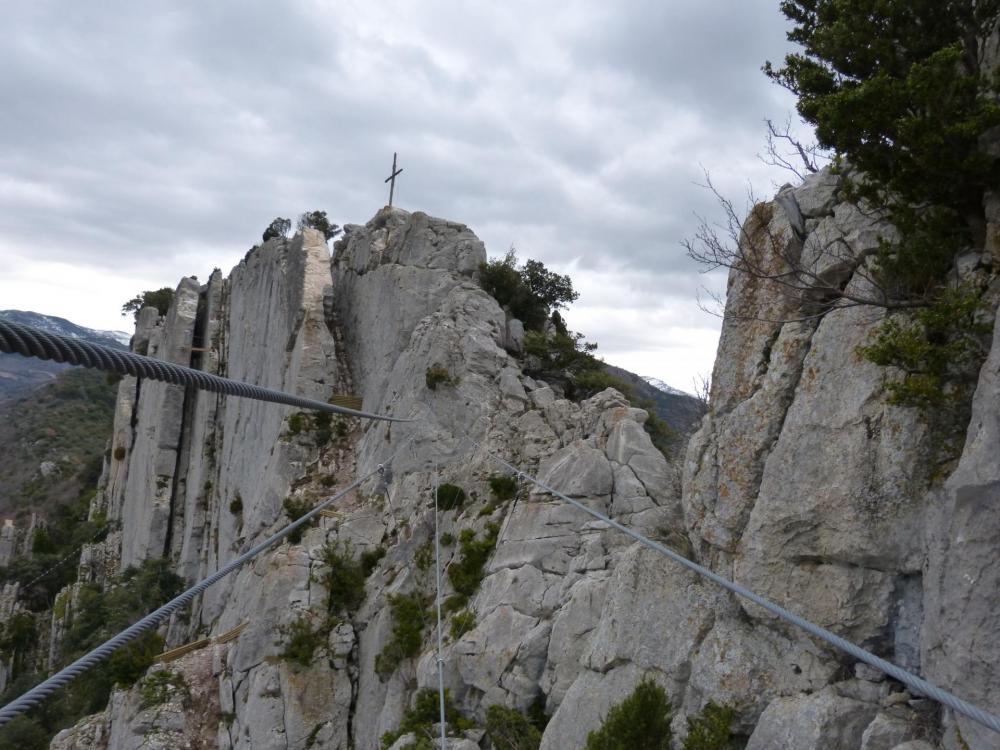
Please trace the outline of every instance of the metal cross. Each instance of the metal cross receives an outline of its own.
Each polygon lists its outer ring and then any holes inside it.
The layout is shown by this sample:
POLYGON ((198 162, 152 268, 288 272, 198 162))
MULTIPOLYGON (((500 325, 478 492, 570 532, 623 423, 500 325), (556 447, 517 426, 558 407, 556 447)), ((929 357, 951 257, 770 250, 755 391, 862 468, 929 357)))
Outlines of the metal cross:
POLYGON ((385 182, 390 183, 390 193, 388 206, 392 206, 395 178, 403 171, 401 168, 397 170, 396 166, 397 164, 397 154, 394 152, 392 171, 391 175, 385 179, 385 182))

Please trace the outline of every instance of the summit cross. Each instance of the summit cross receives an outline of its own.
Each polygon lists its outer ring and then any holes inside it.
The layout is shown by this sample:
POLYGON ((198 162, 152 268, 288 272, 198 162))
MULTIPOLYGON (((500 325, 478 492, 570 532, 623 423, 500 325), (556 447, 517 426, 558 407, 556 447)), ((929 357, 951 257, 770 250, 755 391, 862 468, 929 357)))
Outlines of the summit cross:
POLYGON ((392 207, 395 180, 396 176, 400 174, 403 170, 401 168, 397 170, 397 154, 394 152, 392 172, 388 178, 386 178, 384 182, 390 183, 390 193, 388 206, 392 207))

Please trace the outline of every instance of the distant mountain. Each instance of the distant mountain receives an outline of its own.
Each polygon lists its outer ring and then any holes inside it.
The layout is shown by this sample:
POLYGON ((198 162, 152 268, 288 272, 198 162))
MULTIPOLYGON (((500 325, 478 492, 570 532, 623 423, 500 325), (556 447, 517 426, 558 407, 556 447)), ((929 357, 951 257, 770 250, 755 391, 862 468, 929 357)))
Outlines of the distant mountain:
POLYGON ((666 393, 681 396, 690 396, 690 394, 675 388, 669 385, 663 381, 657 378, 649 376, 639 376, 650 385, 666 393))
POLYGON ((101 461, 111 433, 117 386, 103 371, 65 365, 66 370, 54 374, 26 394, 3 403, 3 418, 0 422, 0 519, 10 517, 18 512, 33 510, 45 516, 58 504, 73 501, 85 490, 94 486, 101 469, 101 461))
MULTIPOLYGON (((49 361, 26 357, 16 354, 0 354, 0 402, 25 396, 42 385, 52 382, 58 374, 72 366, 49 361)), ((0 312, 0 318, 23 325, 30 325, 54 334, 70 337, 123 349, 127 348, 131 335, 120 331, 102 331, 83 327, 63 318, 45 315, 30 311, 4 310, 0 312)))
POLYGON ((673 429, 682 434, 687 434, 696 429, 705 411, 704 404, 695 397, 670 386, 655 378, 644 377, 612 365, 605 364, 605 369, 611 374, 627 383, 633 390, 638 399, 651 402, 657 415, 673 429))

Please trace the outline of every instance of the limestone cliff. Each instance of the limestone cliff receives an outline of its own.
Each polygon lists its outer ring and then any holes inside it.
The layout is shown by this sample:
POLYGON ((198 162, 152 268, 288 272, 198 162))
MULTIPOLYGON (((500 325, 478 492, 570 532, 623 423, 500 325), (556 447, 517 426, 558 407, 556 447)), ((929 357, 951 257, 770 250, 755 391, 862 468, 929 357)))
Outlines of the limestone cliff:
MULTIPOLYGON (((286 500, 312 504, 361 473, 385 470, 343 500, 297 543, 284 543, 209 591, 189 616, 171 621, 167 644, 201 647, 153 670, 165 691, 153 706, 138 687, 116 693, 108 709, 58 736, 53 747, 379 748, 381 735, 397 728, 417 689, 437 686, 432 628, 425 616, 415 656, 393 654, 401 597, 420 603, 433 591, 431 496, 436 482, 463 488, 466 502, 442 513, 446 564, 467 564, 463 539, 488 544, 482 581, 445 623, 444 678, 458 711, 481 727, 488 706, 542 707, 550 716, 542 748, 579 748, 607 711, 646 676, 664 685, 675 709, 675 737, 710 700, 736 708, 735 731, 753 748, 997 748, 997 739, 848 660, 527 484, 503 499, 489 484, 504 471, 473 440, 555 487, 994 712, 998 710, 996 571, 989 565, 1000 531, 992 503, 998 487, 998 339, 983 367, 965 447, 947 481, 931 472, 936 445, 917 413, 885 402, 886 372, 856 356, 882 315, 859 307, 796 323, 768 289, 732 275, 709 412, 681 460, 667 461, 641 427, 646 416, 611 388, 579 404, 558 398, 551 387, 523 375, 517 359, 518 327, 474 280, 486 250, 467 226, 387 208, 365 226, 348 226, 331 259, 320 235, 310 231, 254 249, 228 277, 183 281, 166 318, 143 312, 134 344, 152 354, 259 384, 322 398, 351 391, 363 396, 366 409, 414 419, 406 423, 322 422, 281 407, 125 379, 121 385, 112 457, 94 507, 121 521, 121 532, 88 550, 78 586, 148 557, 166 555, 187 578, 195 581, 287 521, 286 500), (328 597, 329 545, 355 554, 375 552, 360 605, 344 613, 328 597), (299 661, 288 658, 289 638, 304 631, 321 640, 299 661), (438 383, 427 377, 433 367, 447 373, 438 383)), ((874 242, 880 227, 839 199, 837 177, 822 172, 757 214, 770 233, 816 256, 830 235, 847 236, 858 253, 874 242)), ((481 731, 471 729, 463 746, 487 746, 481 731)), ((993 261, 985 256, 966 260, 968 274, 993 261)), ((458 593, 454 577, 445 576, 446 596, 458 593)))

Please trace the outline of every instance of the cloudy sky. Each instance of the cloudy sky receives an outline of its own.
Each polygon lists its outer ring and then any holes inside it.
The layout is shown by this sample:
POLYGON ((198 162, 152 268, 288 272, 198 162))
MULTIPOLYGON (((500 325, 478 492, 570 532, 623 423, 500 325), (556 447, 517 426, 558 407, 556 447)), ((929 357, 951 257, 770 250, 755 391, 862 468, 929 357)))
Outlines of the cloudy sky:
POLYGON ((705 167, 721 190, 739 199, 751 184, 760 195, 791 178, 756 159, 763 148, 764 118, 783 120, 795 107, 791 96, 768 82, 758 69, 766 59, 780 60, 789 48, 777 0, 647 0, 536 2, 245 0, 79 3, 35 1, 6 5, 0 77, 0 308, 30 309, 100 329, 127 329, 119 306, 139 290, 175 285, 183 274, 206 278, 214 267, 230 270, 273 218, 323 208, 336 223, 364 223, 388 200, 384 180, 397 150, 402 168, 395 205, 463 222, 485 240, 490 255, 502 255, 510 247, 572 277, 581 297, 566 316, 572 328, 584 332, 608 361, 690 391, 693 377, 711 372, 720 321, 698 309, 698 287, 724 288, 724 278, 701 275, 679 243, 696 229, 695 213, 713 215, 713 200, 699 185, 705 167))

